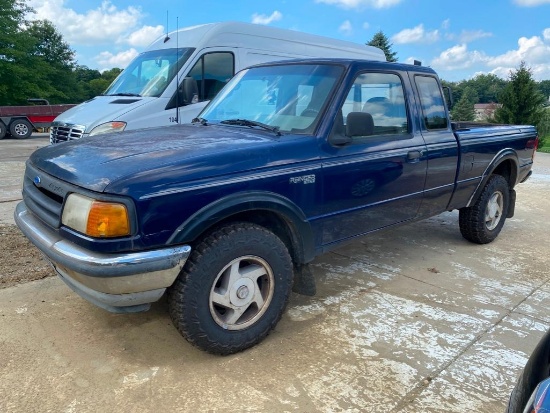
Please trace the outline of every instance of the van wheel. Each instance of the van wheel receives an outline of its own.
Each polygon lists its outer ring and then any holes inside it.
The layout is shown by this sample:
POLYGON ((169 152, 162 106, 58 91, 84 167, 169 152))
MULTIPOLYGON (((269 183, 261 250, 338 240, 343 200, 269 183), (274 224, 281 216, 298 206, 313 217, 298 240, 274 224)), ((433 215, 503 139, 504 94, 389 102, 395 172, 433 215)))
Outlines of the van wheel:
POLYGON ((510 200, 510 189, 508 183, 505 178, 499 175, 492 175, 489 179, 477 201, 470 207, 459 209, 459 224, 461 233, 464 238, 472 242, 480 244, 490 243, 497 237, 501 230, 507 217, 510 200))
POLYGON ((280 319, 288 301, 293 279, 293 266, 288 250, 281 240, 271 232, 260 226, 249 223, 236 223, 219 228, 201 241, 194 250, 176 281, 169 291, 168 298, 170 316, 178 331, 192 344, 210 353, 226 355, 244 350, 256 344, 266 337, 280 319))
POLYGON ((0 124, 0 140, 4 138, 6 135, 7 131, 5 126, 1 121, 0 124))
POLYGON ((12 121, 10 125, 10 133, 13 137, 21 139, 25 139, 31 136, 33 129, 31 123, 24 119, 17 119, 12 121))

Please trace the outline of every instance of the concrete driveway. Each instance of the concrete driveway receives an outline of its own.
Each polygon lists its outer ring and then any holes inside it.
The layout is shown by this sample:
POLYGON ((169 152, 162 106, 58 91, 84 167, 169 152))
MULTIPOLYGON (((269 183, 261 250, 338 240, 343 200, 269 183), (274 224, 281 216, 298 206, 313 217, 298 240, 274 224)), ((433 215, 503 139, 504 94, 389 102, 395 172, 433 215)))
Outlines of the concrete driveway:
MULTIPOLYGON (((147 411, 286 412, 502 412, 519 372, 544 331, 550 328, 550 285, 548 241, 550 226, 550 155, 538 153, 533 178, 518 187, 516 216, 507 222, 498 240, 486 246, 472 245, 461 238, 458 228, 458 214, 454 212, 362 239, 316 259, 313 268, 318 284, 318 296, 310 298, 293 294, 286 312, 275 331, 261 344, 243 353, 226 357, 213 356, 197 350, 182 339, 171 324, 164 301, 157 303, 149 313, 114 316, 83 301, 55 277, 0 290, 0 412, 140 412, 147 411)), ((0 141, 0 220, 8 223, 17 197, 24 161, 30 150, 47 143, 44 137, 22 141, 0 141)))

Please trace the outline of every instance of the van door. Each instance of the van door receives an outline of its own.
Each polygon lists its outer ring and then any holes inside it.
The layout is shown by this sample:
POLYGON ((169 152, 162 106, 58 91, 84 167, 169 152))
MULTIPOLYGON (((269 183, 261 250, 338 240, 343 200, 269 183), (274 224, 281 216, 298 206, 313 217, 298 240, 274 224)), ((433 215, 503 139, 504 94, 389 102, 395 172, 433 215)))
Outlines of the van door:
POLYGON ((324 208, 322 244, 327 245, 394 224, 413 219, 416 215, 421 203, 427 166, 424 141, 420 133, 415 133, 411 120, 410 108, 413 102, 405 99, 403 82, 408 82, 408 78, 396 73, 366 72, 356 77, 338 114, 324 155, 323 170, 324 208), (337 144, 346 140, 348 144, 337 144))
POLYGON ((184 77, 191 77, 197 81, 198 93, 195 100, 191 103, 185 102, 181 93, 178 97, 176 92, 165 109, 167 110, 174 109, 179 105, 179 123, 186 123, 191 121, 204 107, 223 87, 232 78, 235 73, 235 55, 231 49, 221 50, 209 50, 199 56, 192 65, 190 69, 185 76, 180 77, 179 89, 181 92, 181 88, 184 77))

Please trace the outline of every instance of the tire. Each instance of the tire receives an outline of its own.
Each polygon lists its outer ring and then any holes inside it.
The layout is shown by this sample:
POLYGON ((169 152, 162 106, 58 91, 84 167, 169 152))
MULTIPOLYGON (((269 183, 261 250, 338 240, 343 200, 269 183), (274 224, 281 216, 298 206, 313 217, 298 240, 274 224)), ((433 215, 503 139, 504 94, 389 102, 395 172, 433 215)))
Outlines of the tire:
POLYGON ((31 136, 33 129, 32 125, 27 120, 23 119, 16 119, 10 123, 10 134, 15 138, 21 139, 25 139, 31 136))
POLYGON ((510 199, 510 189, 508 183, 505 178, 499 175, 492 175, 487 182, 481 194, 475 203, 470 207, 460 209, 459 214, 459 224, 461 233, 464 238, 474 243, 483 244, 490 243, 499 235, 508 214, 510 199))
POLYGON ((4 138, 5 137, 7 132, 6 127, 0 120, 0 140, 4 138))
POLYGON ((287 304, 293 282, 293 266, 288 250, 281 240, 271 232, 260 226, 249 223, 235 223, 217 229, 199 242, 168 294, 168 301, 170 316, 175 326, 185 339, 194 345, 210 353, 224 355, 235 353, 246 349, 256 344, 266 337, 279 321, 287 304))

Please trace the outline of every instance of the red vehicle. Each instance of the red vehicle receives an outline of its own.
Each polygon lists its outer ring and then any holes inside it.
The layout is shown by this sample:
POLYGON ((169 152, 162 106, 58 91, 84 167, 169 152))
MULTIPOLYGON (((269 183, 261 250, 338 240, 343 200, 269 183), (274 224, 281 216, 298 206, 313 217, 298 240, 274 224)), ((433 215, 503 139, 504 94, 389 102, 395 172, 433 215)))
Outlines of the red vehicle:
POLYGON ((30 137, 33 131, 37 130, 37 128, 46 128, 50 126, 52 122, 58 115, 76 105, 68 104, 50 105, 48 101, 44 99, 29 99, 28 102, 35 103, 39 105, 21 106, 0 106, 0 139, 3 139, 5 136, 10 135, 16 138, 24 139, 30 137))

